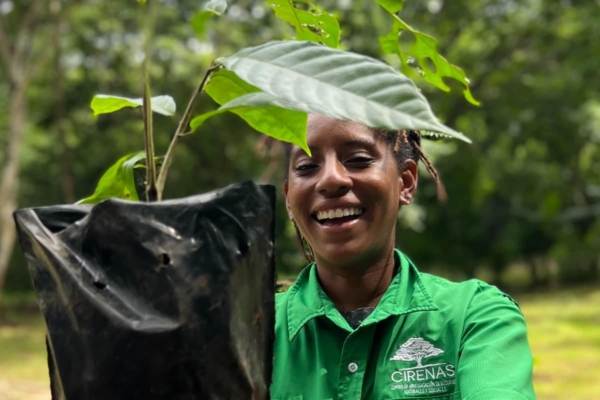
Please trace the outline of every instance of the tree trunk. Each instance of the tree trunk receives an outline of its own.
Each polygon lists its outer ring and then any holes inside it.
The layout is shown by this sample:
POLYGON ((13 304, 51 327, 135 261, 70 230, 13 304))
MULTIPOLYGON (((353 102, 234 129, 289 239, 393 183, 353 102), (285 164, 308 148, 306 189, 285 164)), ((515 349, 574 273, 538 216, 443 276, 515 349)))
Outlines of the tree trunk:
POLYGON ((54 58, 53 62, 54 66, 55 83, 54 110, 55 126, 57 131, 60 148, 60 160, 61 182, 62 195, 64 203, 74 203, 76 199, 75 188, 73 174, 72 151, 67 141, 65 125, 66 118, 64 84, 64 73, 61 67, 61 62, 62 54, 60 42, 60 30, 62 19, 62 9, 60 1, 55 0, 51 5, 51 11, 55 21, 55 31, 53 37, 54 58))
POLYGON ((541 285, 541 280, 537 266, 536 260, 535 257, 532 257, 526 262, 529 267, 531 279, 531 285, 530 283, 531 288, 539 288, 541 285))
POLYGON ((0 179, 0 300, 2 296, 6 279, 9 263, 12 256, 16 237, 16 232, 12 216, 13 211, 16 209, 18 196, 19 184, 18 178, 19 174, 19 153, 24 133, 27 116, 26 86, 18 82, 13 82, 12 89, 10 95, 10 105, 9 112, 10 124, 7 151, 0 179))

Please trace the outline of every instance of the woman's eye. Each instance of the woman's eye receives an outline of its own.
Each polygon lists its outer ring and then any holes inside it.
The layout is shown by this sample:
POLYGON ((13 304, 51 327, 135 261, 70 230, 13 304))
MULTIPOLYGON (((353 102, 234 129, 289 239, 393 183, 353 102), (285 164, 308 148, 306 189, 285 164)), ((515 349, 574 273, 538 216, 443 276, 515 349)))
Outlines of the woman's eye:
POLYGON ((353 157, 348 160, 348 163, 355 164, 368 164, 372 162, 373 160, 372 158, 364 156, 355 156, 357 157, 353 157))
POLYGON ((299 172, 305 172, 310 170, 316 168, 316 165, 314 164, 303 164, 295 167, 295 170, 299 172))

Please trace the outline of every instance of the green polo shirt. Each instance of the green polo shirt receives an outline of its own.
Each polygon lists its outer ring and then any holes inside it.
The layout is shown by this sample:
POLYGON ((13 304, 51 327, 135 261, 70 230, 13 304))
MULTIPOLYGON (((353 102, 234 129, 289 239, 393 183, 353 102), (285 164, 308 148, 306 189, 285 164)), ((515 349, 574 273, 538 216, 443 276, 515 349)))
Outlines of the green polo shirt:
POLYGON ((524 318, 514 300, 494 287, 477 280, 455 283, 419 271, 403 253, 396 251, 400 268, 375 310, 355 330, 350 327, 320 286, 314 264, 305 268, 288 291, 276 296, 276 331, 274 371, 270 397, 275 400, 311 400, 342 399, 346 400, 423 399, 508 400, 535 399, 532 383, 532 358, 528 343, 524 318))

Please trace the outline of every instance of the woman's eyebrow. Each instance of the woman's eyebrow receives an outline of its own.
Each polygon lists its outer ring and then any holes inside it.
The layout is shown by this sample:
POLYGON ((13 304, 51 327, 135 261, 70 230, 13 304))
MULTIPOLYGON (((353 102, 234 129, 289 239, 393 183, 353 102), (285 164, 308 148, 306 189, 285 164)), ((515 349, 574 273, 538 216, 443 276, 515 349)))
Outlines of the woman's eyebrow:
POLYGON ((375 141, 367 139, 362 139, 356 138, 358 139, 350 139, 346 141, 341 145, 346 148, 357 147, 362 147, 368 150, 372 151, 376 149, 376 145, 375 141))
MULTIPOLYGON (((377 147, 375 141, 373 140, 358 138, 350 139, 342 143, 339 147, 346 148, 352 148, 361 147, 367 150, 371 151, 375 151, 377 147)), ((307 154, 300 148, 295 145, 290 154, 290 160, 293 160, 298 157, 307 154)), ((318 152, 319 147, 315 146, 308 146, 312 153, 318 152)))

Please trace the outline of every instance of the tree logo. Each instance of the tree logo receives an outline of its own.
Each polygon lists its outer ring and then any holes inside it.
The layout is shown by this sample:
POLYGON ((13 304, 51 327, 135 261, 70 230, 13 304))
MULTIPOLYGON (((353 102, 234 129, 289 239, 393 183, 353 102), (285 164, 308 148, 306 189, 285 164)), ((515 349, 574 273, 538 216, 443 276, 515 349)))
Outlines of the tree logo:
POLYGON ((432 344, 421 338, 410 338, 407 342, 402 345, 396 352, 394 356, 389 360, 394 361, 417 361, 417 368, 423 367, 422 362, 423 359, 444 353, 442 349, 435 348, 432 344))

